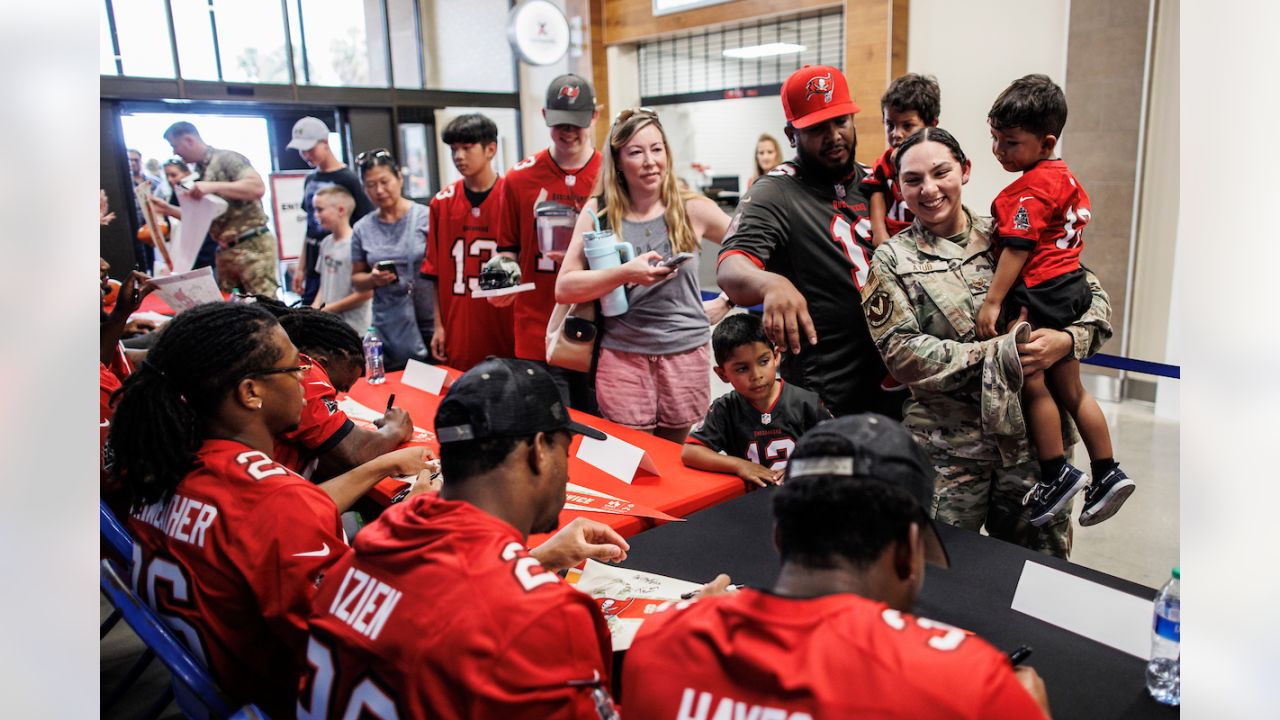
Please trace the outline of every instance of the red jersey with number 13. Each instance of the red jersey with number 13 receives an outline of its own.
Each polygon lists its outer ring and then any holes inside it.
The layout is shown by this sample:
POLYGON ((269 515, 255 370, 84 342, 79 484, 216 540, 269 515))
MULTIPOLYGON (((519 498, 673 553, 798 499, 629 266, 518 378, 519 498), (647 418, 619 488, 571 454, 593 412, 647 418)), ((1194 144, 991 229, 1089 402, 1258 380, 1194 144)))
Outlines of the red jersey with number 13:
POLYGON ((555 284, 560 264, 539 252, 534 208, 538 202, 549 201, 572 207, 576 212, 580 211, 593 190, 601 164, 601 154, 595 151, 584 167, 566 172, 552 160, 549 148, 514 165, 506 176, 502 204, 502 220, 498 241, 499 249, 518 251, 523 283, 535 283, 535 290, 517 294, 514 305, 515 337, 515 357, 546 362, 546 331, 551 312, 555 304, 555 284))
POLYGON ((324 492, 263 453, 235 440, 209 439, 197 451, 194 465, 177 487, 171 499, 140 508, 129 517, 128 528, 134 538, 133 587, 208 666, 220 688, 236 701, 258 703, 272 717, 292 717, 310 602, 320 576, 346 549, 337 508, 324 492))
POLYGON ((1090 201, 1084 189, 1074 177, 1062 159, 1041 161, 1004 189, 993 201, 991 212, 995 222, 998 246, 1032 251, 1021 271, 1021 279, 1030 288, 1079 268, 1083 229, 1091 218, 1090 201))
POLYGON ((481 267, 496 253, 504 180, 500 175, 482 203, 473 208, 460 179, 437 193, 430 203, 430 222, 422 274, 435 280, 437 296, 436 311, 444 329, 447 365, 464 372, 491 355, 499 357, 514 357, 514 324, 512 307, 495 307, 487 299, 470 297, 472 292, 479 289, 481 267))

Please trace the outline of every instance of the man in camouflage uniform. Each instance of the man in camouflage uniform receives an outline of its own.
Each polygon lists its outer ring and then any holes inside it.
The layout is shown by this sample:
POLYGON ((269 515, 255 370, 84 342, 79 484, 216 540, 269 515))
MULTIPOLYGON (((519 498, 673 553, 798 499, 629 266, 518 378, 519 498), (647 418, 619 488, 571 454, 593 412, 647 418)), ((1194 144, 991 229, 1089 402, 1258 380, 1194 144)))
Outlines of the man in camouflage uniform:
MULTIPOLYGON (((1080 360, 1096 352, 1111 335, 1109 299, 1092 273, 1086 275, 1094 298, 1090 309, 1065 331, 1036 330, 1019 346, 1009 335, 980 341, 975 334, 975 318, 994 274, 990 218, 975 216, 965 207, 970 229, 960 240, 937 237, 916 223, 875 250, 871 265, 871 276, 861 291, 864 313, 873 339, 890 372, 910 389, 903 422, 929 452, 940 475, 933 500, 936 519, 977 532, 985 523, 989 535, 1066 559, 1071 549, 1071 508, 1040 528, 1033 527, 1023 512, 1022 498, 1038 479, 1039 469, 1027 437, 1019 402, 1023 363, 1050 364, 1068 352, 1080 360)), ((1063 415, 1064 443, 1068 454, 1078 438, 1068 416, 1063 415)))
POLYGON ((267 226, 267 219, 261 201, 266 189, 261 177, 244 156, 233 151, 212 148, 203 141, 194 125, 187 122, 176 122, 165 131, 164 136, 178 156, 188 163, 193 163, 200 179, 191 187, 190 196, 196 200, 207 194, 217 195, 228 202, 228 209, 212 221, 209 233, 218 244, 215 265, 219 286, 225 293, 237 287, 242 293, 275 296, 277 289, 277 246, 275 236, 267 226))

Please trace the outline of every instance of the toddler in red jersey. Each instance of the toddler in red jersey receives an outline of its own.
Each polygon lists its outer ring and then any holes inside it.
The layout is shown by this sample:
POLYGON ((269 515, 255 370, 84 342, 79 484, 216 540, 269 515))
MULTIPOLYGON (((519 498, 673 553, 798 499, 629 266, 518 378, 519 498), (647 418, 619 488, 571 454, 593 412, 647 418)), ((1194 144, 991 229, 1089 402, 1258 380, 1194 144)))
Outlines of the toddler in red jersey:
MULTIPOLYGON (((1063 90, 1044 74, 1032 74, 1013 82, 996 100, 988 115, 995 157, 1007 171, 1024 173, 997 196, 992 205, 998 258, 996 271, 978 316, 977 331, 981 338, 993 337, 1018 319, 1023 308, 1033 326, 1061 329, 1078 319, 1090 306, 1092 297, 1079 261, 1083 230, 1090 218, 1089 197, 1062 160, 1053 156, 1068 114, 1063 90)), ((1073 495, 1088 486, 1079 524, 1094 525, 1114 515, 1136 487, 1115 462, 1106 421, 1096 401, 1081 385, 1078 360, 1069 355, 1045 371, 1025 375, 1023 401, 1029 432, 1041 461, 1041 480, 1024 498, 1034 526, 1043 525, 1068 506, 1073 495), (1090 456, 1093 479, 1065 461, 1060 407, 1074 418, 1090 456)))
POLYGON ((863 179, 861 186, 869 201, 873 244, 877 247, 910 225, 915 216, 906 208, 897 184, 893 155, 904 140, 920 129, 938 126, 940 111, 940 91, 936 77, 909 73, 894 80, 881 98, 882 111, 888 148, 875 163, 870 174, 863 179))

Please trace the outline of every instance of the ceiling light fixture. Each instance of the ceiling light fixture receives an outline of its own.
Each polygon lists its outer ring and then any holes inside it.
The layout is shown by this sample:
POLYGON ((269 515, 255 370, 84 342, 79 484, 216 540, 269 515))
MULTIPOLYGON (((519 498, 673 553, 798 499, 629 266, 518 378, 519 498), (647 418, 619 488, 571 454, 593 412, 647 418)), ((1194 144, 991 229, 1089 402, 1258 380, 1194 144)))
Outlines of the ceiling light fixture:
POLYGON ((723 50, 723 56, 738 59, 751 59, 800 53, 808 49, 805 45, 791 43, 776 42, 764 44, 723 50))

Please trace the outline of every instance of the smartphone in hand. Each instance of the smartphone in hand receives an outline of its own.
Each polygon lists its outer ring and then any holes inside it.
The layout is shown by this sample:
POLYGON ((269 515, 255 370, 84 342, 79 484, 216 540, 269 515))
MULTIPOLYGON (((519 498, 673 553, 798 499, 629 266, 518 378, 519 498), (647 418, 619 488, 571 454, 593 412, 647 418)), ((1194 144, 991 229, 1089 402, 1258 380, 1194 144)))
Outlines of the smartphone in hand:
POLYGON ((664 259, 658 263, 659 266, 675 268, 692 259, 695 255, 691 252, 683 252, 664 259))
POLYGON ((398 281, 398 274, 395 263, 396 262, 389 260, 378 261, 374 266, 376 270, 392 274, 398 281))

